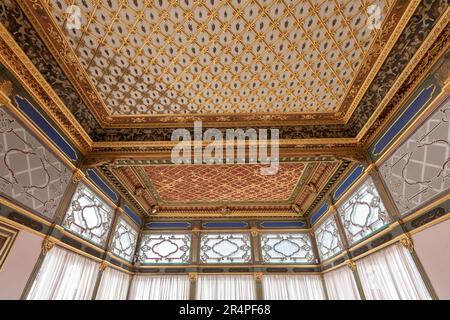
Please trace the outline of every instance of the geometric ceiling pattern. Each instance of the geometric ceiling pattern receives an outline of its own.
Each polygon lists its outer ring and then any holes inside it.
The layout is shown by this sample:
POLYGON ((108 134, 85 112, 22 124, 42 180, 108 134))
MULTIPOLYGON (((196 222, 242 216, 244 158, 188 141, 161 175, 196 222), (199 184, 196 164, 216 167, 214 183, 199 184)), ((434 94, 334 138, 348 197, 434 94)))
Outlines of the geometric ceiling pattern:
POLYGON ((264 166, 259 164, 189 165, 158 164, 152 165, 136 165, 131 162, 127 165, 113 166, 101 166, 102 173, 113 180, 117 186, 125 186, 144 207, 150 212, 152 206, 157 205, 170 216, 170 208, 186 208, 194 210, 213 208, 219 209, 222 216, 228 214, 225 207, 238 208, 255 208, 287 212, 293 215, 305 214, 308 208, 321 199, 319 193, 324 190, 328 190, 337 177, 345 171, 350 162, 330 161, 310 162, 288 162, 279 164, 278 172, 274 175, 262 175, 261 170, 264 166), (292 208, 293 203, 298 206, 297 211, 292 208))
POLYGON ((272 201, 284 201, 289 200, 306 166, 302 163, 281 164, 277 175, 262 176, 259 170, 265 166, 257 164, 213 165, 163 165, 147 166, 143 169, 153 187, 161 200, 165 202, 198 202, 245 201, 263 202, 272 201))
POLYGON ((367 25, 383 22, 391 1, 370 0, 366 1, 284 1, 278 0, 255 1, 219 1, 215 0, 155 1, 153 6, 146 6, 143 1, 75 1, 79 8, 82 28, 71 28, 67 8, 75 2, 71 0, 49 0, 51 12, 105 104, 109 115, 213 114, 260 113, 328 113, 340 110, 342 101, 380 29, 367 25), (379 21, 370 21, 370 8, 373 4, 378 6, 379 21))

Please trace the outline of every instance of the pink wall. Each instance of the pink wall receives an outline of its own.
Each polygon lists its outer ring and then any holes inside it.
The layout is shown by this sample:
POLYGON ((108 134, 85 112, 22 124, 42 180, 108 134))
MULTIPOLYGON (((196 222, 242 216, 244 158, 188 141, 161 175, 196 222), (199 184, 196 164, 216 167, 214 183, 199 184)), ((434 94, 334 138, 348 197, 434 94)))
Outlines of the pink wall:
POLYGON ((38 258, 41 252, 42 238, 28 231, 21 230, 18 235, 10 251, 0 272, 0 300, 9 299, 19 299, 38 258))
POLYGON ((446 220, 446 221, 426 229, 417 234, 413 235, 413 238, 415 250, 437 294, 440 299, 450 299, 450 273, 448 269, 450 264, 450 220, 446 220))

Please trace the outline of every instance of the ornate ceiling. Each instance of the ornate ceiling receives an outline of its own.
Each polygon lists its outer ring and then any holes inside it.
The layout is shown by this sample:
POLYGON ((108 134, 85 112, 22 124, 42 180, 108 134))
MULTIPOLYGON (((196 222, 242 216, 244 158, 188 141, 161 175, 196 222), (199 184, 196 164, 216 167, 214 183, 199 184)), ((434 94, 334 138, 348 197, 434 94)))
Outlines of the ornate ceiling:
POLYGON ((325 189, 330 188, 334 182, 330 177, 338 177, 348 167, 349 162, 329 161, 290 162, 280 163, 278 172, 274 175, 261 175, 260 169, 264 166, 257 164, 190 165, 157 164, 147 165, 137 165, 132 160, 125 164, 112 166, 106 165, 102 166, 103 174, 118 185, 125 186, 136 199, 150 210, 152 206, 157 205, 161 207, 162 214, 171 208, 181 208, 195 211, 202 207, 213 211, 222 210, 225 205, 235 210, 249 209, 255 207, 282 211, 291 215, 304 214, 314 202, 320 200, 319 193, 325 189), (293 208, 294 203, 297 207, 293 208))
POLYGON ((92 1, 82 0, 6 0, 0 3, 0 52, 9 58, 0 60, 38 100, 42 107, 86 156, 85 166, 97 166, 102 175, 147 213, 155 205, 160 206, 160 215, 165 218, 218 213, 216 209, 229 205, 234 216, 265 216, 294 217, 310 213, 355 161, 362 160, 368 144, 386 123, 448 44, 443 30, 448 22, 448 2, 426 0, 330 0, 233 0, 227 1, 159 0, 155 1, 119 0, 92 1), (275 177, 258 175, 260 165, 227 164, 207 165, 175 165, 170 163, 171 137, 174 128, 186 128, 191 132, 195 120, 203 120, 203 127, 276 128, 280 133, 280 171, 275 177), (80 8, 81 29, 70 28, 71 21, 67 9, 71 4, 80 8), (369 11, 376 4, 379 11, 369 11))
POLYGON ((389 12, 391 1, 253 1, 244 0, 224 1, 213 0, 201 1, 188 0, 178 1, 161 0, 148 7, 141 1, 80 1, 82 29, 69 29, 67 9, 73 0, 50 0, 47 5, 55 21, 76 55, 108 115, 114 117, 139 115, 139 121, 171 121, 167 115, 181 116, 186 115, 277 114, 295 114, 328 113, 330 117, 346 113, 350 106, 343 103, 359 72, 363 61, 374 51, 373 45, 380 30, 369 27, 368 6, 379 4, 380 25, 389 12))

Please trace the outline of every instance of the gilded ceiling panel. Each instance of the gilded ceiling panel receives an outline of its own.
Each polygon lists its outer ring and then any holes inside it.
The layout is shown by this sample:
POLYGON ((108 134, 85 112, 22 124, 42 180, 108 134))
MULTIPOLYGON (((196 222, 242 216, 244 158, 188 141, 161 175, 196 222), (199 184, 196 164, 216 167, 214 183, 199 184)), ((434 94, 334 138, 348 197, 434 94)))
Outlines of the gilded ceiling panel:
POLYGON ((157 198, 164 203, 195 203, 204 202, 208 203, 219 202, 272 202, 289 200, 298 184, 306 166, 302 163, 282 163, 276 175, 261 175, 260 169, 264 166, 257 164, 197 165, 156 165, 137 168, 137 173, 142 177, 147 188, 153 190, 157 198))
POLYGON ((287 1, 275 0, 253 1, 245 0, 222 1, 214 0, 200 1, 189 0, 177 1, 159 0, 148 6, 142 1, 90 1, 48 0, 49 10, 87 73, 110 115, 224 114, 255 113, 327 113, 339 111, 343 100, 378 34, 392 2, 371 0, 362 2, 350 0, 330 1, 287 1), (74 4, 80 9, 80 27, 72 26, 71 14, 78 14, 68 7, 74 4))

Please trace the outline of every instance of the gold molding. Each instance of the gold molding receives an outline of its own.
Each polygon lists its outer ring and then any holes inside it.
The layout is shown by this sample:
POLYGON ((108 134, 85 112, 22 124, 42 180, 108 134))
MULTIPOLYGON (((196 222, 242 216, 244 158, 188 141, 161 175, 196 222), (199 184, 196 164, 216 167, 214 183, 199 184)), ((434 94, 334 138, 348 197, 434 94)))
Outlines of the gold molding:
POLYGON ((349 109, 346 113, 344 117, 345 124, 349 121, 356 108, 360 102, 367 91, 367 90, 381 68, 386 59, 388 55, 391 51, 407 24, 410 19, 414 13, 421 0, 412 0, 409 4, 403 15, 386 43, 382 43, 376 44, 382 49, 375 63, 366 77, 360 89, 354 99, 349 109))
POLYGON ((52 250, 52 248, 55 246, 55 242, 49 239, 51 238, 49 237, 48 236, 44 238, 42 245, 42 254, 45 255, 52 250))
POLYGON ((410 235, 408 234, 404 234, 399 240, 400 244, 411 252, 414 252, 414 244, 412 239, 410 235))
POLYGON ((27 56, 15 41, 1 22, 0 24, 0 53, 0 61, 14 76, 39 105, 69 138, 72 143, 84 154, 89 150, 93 142, 73 115, 68 109, 27 56), (2 53, 7 51, 7 56, 2 53))
MULTIPOLYGON (((414 55, 403 70, 382 100, 375 111, 367 122, 365 126, 361 129, 356 138, 360 142, 366 133, 376 120, 376 119, 382 111, 392 99, 404 83, 407 78, 416 68, 419 63, 435 42, 440 34, 447 26, 450 21, 450 6, 441 17, 431 31, 414 55)), ((390 118, 395 115, 398 110, 403 107, 405 103, 411 96, 414 92, 417 86, 428 74, 427 70, 423 70, 422 74, 416 81, 416 82, 409 91, 396 105, 396 107, 391 111, 390 116, 386 120, 384 125, 380 126, 371 136, 366 142, 364 146, 367 149, 373 141, 385 127, 386 122, 387 124, 390 118)), ((450 41, 447 39, 446 49, 450 46, 450 41)), ((441 50, 443 51, 438 57, 442 56, 446 50, 441 50)), ((428 69, 433 67, 435 63, 432 63, 428 69)))
POLYGON ((86 177, 84 173, 79 169, 76 169, 73 174, 72 178, 72 182, 75 184, 76 184, 85 179, 86 179, 86 177))
POLYGON ((345 262, 348 268, 350 268, 352 272, 355 272, 356 270, 356 263, 352 260, 350 259, 345 262))
POLYGON ((12 82, 8 80, 4 80, 4 81, 0 83, 0 91, 6 98, 10 99, 13 90, 12 86, 12 82))
POLYGON ((258 282, 261 282, 263 279, 264 274, 261 272, 256 272, 252 275, 254 276, 254 280, 258 282))
POLYGON ((99 265, 98 267, 100 272, 104 272, 105 270, 109 265, 109 263, 107 261, 103 260, 99 265))
POLYGON ((189 280, 191 283, 195 283, 198 279, 198 273, 196 272, 189 272, 188 274, 189 280))

